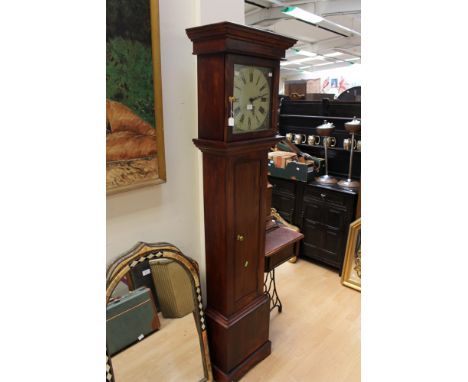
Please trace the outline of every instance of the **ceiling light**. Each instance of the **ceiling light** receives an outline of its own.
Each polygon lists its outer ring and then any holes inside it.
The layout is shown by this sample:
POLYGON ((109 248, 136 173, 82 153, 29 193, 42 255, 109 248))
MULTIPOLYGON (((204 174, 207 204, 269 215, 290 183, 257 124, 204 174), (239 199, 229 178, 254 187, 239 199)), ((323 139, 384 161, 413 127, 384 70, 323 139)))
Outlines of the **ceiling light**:
POLYGON ((282 66, 283 66, 295 64, 299 64, 305 62, 316 60, 323 60, 323 57, 319 56, 315 56, 317 57, 310 57, 294 60, 288 61, 284 61, 279 64, 282 66))
POLYGON ((325 57, 333 57, 342 55, 344 53, 338 52, 334 52, 332 53, 324 54, 325 57))
POLYGON ((334 64, 336 62, 326 62, 328 63, 324 63, 313 65, 314 66, 321 66, 334 64))
POLYGON ((281 68, 281 70, 285 70, 296 71, 297 72, 301 70, 294 68, 281 68))
POLYGON ((362 59, 359 57, 355 58, 344 59, 346 60, 344 61, 354 61, 362 59))
POLYGON ((323 19, 323 18, 319 16, 309 12, 297 7, 286 7, 281 10, 281 12, 290 16, 292 16, 296 18, 313 24, 316 24, 324 20, 323 19))
POLYGON ((298 68, 302 70, 304 69, 309 68, 312 66, 310 65, 306 66, 305 66, 298 68))
POLYGON ((294 49, 294 51, 295 51, 297 55, 301 55, 310 57, 314 57, 318 55, 317 54, 312 52, 306 51, 307 50, 294 49))

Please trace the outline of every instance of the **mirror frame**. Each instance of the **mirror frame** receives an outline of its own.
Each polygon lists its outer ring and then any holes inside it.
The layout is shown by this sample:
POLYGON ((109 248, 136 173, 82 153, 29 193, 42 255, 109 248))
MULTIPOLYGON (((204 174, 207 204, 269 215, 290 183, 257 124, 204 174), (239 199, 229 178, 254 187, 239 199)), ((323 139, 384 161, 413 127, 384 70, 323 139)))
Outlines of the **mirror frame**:
MULTIPOLYGON (((192 259, 186 256, 176 247, 169 243, 152 243, 138 242, 133 248, 119 256, 115 261, 108 266, 106 273, 106 305, 107 305, 115 288, 125 275, 135 266, 145 260, 164 258, 172 259, 181 265, 188 275, 191 282, 195 308, 193 314, 199 338, 204 374, 202 381, 213 382, 213 377, 208 342, 207 330, 205 322, 205 315, 203 308, 201 289, 198 264, 192 259)), ((111 359, 108 355, 106 349, 106 381, 113 382, 115 381, 114 373, 112 367, 111 359)))

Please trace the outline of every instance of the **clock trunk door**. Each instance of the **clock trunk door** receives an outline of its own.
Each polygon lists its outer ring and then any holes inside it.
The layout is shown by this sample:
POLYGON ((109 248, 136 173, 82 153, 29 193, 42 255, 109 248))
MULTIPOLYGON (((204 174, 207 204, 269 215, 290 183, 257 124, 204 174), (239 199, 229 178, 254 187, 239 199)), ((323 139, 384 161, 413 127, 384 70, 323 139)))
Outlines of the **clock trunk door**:
POLYGON ((245 305, 257 296, 258 284, 258 276, 259 232, 261 216, 260 184, 261 178, 261 160, 250 160, 248 161, 240 161, 235 164, 234 171, 234 207, 235 247, 234 262, 235 282, 234 289, 235 305, 240 306, 245 305))

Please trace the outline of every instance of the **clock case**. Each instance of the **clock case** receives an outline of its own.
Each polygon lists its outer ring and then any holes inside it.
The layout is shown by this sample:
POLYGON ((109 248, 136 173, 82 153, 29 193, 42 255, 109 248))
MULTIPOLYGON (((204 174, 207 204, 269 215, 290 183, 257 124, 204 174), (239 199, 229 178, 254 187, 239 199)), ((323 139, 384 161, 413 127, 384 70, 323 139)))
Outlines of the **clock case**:
POLYGON ((199 138, 192 141, 203 152, 203 174, 207 300, 206 315, 209 343, 214 376, 216 381, 229 381, 238 380, 251 368, 271 353, 271 343, 269 339, 269 300, 263 289, 265 246, 267 182, 267 152, 280 138, 275 136, 277 129, 277 99, 279 80, 279 61, 296 40, 233 23, 225 22, 187 29, 187 35, 193 42, 193 53, 197 55, 199 138), (270 128, 266 130, 232 135, 232 127, 228 126, 230 107, 228 97, 233 95, 234 63, 246 65, 266 66, 272 69, 273 76, 271 93, 270 128))
POLYGON ((278 98, 275 94, 279 86, 279 59, 284 57, 284 51, 297 41, 279 35, 232 23, 225 22, 187 29, 187 34, 193 42, 193 54, 197 55, 198 97, 198 138, 203 139, 230 142, 276 136, 278 129, 278 98), (233 127, 227 125, 230 114, 230 104, 228 98, 234 94, 234 64, 268 67, 273 72, 270 100, 270 128, 266 130, 234 134, 233 127))

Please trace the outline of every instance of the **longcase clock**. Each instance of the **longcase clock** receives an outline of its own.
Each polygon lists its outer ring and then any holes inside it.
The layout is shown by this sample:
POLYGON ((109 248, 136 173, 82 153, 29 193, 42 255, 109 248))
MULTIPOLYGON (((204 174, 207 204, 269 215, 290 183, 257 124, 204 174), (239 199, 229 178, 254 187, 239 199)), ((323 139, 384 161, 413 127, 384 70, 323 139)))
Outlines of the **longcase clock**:
POLYGON ((288 48, 295 44, 295 40, 275 34, 228 22, 224 22, 187 29, 187 34, 193 43, 193 53, 197 55, 198 93, 198 139, 194 139, 194 144, 203 152, 203 162, 207 301, 206 316, 214 376, 217 381, 230 381, 239 379, 252 367, 271 353, 271 344, 269 337, 269 300, 263 289, 267 179, 267 151, 276 143, 279 75, 279 62, 288 48))

